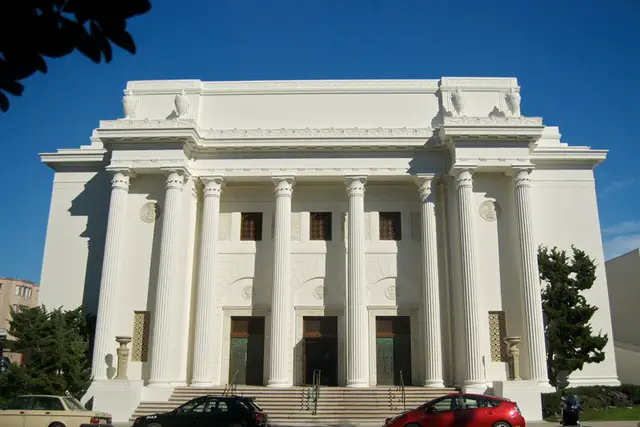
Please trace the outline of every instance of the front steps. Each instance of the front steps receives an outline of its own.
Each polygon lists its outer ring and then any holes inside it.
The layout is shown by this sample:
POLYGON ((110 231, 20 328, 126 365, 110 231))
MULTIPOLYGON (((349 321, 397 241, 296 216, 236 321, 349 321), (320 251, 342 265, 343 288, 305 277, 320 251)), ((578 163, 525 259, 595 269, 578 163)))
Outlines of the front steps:
MULTIPOLYGON (((355 425, 372 424, 381 426, 385 419, 403 412, 405 407, 410 410, 430 400, 457 391, 452 388, 405 387, 405 405, 402 401, 401 392, 398 387, 381 387, 358 389, 339 387, 320 387, 316 408, 314 404, 313 387, 270 388, 254 386, 238 386, 231 394, 254 397, 257 404, 268 414, 271 425, 280 426, 317 425, 342 425, 351 424, 355 425)), ((220 395, 229 391, 223 387, 203 388, 177 387, 167 402, 142 402, 132 416, 131 421, 142 415, 169 411, 191 399, 204 395, 220 395)))

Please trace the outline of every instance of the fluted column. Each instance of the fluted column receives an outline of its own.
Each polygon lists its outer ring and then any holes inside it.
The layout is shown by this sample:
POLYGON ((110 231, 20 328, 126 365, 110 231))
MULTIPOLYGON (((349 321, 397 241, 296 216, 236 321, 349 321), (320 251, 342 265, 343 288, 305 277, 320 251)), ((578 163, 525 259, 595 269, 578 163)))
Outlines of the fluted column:
POLYGON ((290 264, 291 228, 291 201, 294 182, 293 177, 279 177, 273 179, 276 199, 274 237, 273 247, 274 251, 274 265, 271 313, 270 355, 270 376, 268 382, 268 387, 289 387, 288 367, 291 360, 291 345, 288 332, 291 307, 289 302, 291 269, 290 264))
POLYGON ((92 377, 96 380, 107 379, 107 367, 115 363, 116 359, 115 355, 116 351, 115 341, 115 327, 117 314, 118 290, 118 274, 123 236, 123 230, 125 223, 126 200, 130 183, 130 173, 126 171, 116 171, 113 177, 106 233, 102 272, 100 285, 99 298, 93 354, 92 367, 92 377), (107 356, 112 359, 107 364, 107 356))
POLYGON ((364 198, 366 177, 348 177, 346 183, 349 202, 348 225, 348 276, 346 306, 347 344, 347 387, 367 387, 369 383, 368 333, 368 319, 366 295, 366 275, 364 213, 364 198))
POLYGON ((178 274, 179 270, 179 264, 178 260, 181 249, 178 245, 181 228, 182 198, 184 183, 184 175, 182 171, 172 170, 167 173, 164 209, 164 216, 161 235, 159 266, 155 304, 153 315, 153 324, 151 346, 151 368, 149 384, 156 386, 168 386, 173 379, 171 373, 174 367, 173 355, 174 341, 175 337, 171 337, 171 328, 174 317, 181 315, 174 306, 172 299, 172 288, 180 278, 178 274))
POLYGON ((215 281, 216 257, 216 244, 218 235, 220 202, 223 180, 220 176, 219 177, 201 178, 204 185, 203 197, 204 201, 200 234, 199 269, 197 282, 196 301, 196 312, 193 353, 192 386, 212 386, 214 375, 214 360, 215 354, 212 350, 214 337, 212 331, 216 330, 214 306, 216 306, 215 281))
POLYGON ((444 387, 443 378, 442 344, 441 327, 438 257, 435 201, 436 195, 433 177, 419 177, 417 181, 421 202, 421 233, 423 284, 423 307, 424 339, 425 387, 444 387))
POLYGON ((461 169, 456 171, 456 181, 458 201, 459 228, 461 248, 461 270, 463 309, 462 313, 465 337, 466 369, 464 385, 469 386, 486 384, 486 378, 483 361, 483 330, 481 326, 486 319, 482 314, 478 285, 475 243, 472 179, 473 169, 461 169))
POLYGON ((530 378, 539 381, 540 385, 549 386, 546 359, 546 355, 539 271, 531 210, 532 212, 530 172, 528 169, 515 169, 514 174, 514 184, 516 216, 518 230, 521 265, 521 274, 522 298, 524 309, 525 347, 528 351, 528 365, 530 378))

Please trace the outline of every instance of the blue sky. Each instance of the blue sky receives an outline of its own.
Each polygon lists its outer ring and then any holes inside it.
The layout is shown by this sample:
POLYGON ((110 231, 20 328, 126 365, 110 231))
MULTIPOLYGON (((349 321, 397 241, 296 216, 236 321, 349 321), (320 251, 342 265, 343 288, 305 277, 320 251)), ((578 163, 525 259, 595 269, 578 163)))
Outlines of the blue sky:
POLYGON ((24 81, 27 90, 21 98, 13 98, 10 111, 0 116, 3 204, 0 210, 0 275, 39 281, 52 182, 52 172, 39 162, 38 153, 88 144, 90 134, 100 120, 121 117, 121 96, 127 80, 160 79, 244 80, 293 79, 438 78, 442 76, 516 76, 522 88, 522 114, 543 117, 546 125, 559 125, 565 143, 610 149, 609 157, 596 171, 600 215, 607 258, 640 246, 640 180, 636 167, 640 152, 640 143, 632 119, 640 117, 640 29, 634 28, 640 17, 640 2, 636 0, 605 1, 591 0, 432 1, 428 0, 261 0, 153 0, 150 13, 130 21, 129 28, 139 49, 135 56, 118 49, 112 64, 95 65, 78 53, 49 62, 50 73, 36 75, 24 81))

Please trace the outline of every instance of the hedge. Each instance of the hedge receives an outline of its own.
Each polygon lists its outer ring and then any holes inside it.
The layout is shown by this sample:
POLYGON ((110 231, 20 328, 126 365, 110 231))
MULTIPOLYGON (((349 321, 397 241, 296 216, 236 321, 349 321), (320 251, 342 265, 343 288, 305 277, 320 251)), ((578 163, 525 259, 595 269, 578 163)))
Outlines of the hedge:
POLYGON ((603 386, 588 386, 563 389, 556 392, 542 395, 542 405, 543 417, 546 418, 560 414, 563 407, 562 396, 574 395, 578 396, 582 404, 583 410, 600 410, 612 407, 626 408, 635 405, 640 405, 640 385, 622 385, 613 387, 603 386))

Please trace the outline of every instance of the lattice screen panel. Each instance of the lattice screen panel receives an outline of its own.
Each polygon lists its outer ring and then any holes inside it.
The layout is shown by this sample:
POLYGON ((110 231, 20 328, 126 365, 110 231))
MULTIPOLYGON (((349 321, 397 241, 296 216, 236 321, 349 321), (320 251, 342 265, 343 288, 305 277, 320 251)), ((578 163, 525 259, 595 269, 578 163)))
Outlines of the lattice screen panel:
POLYGON ((131 360, 138 362, 147 362, 148 355, 150 324, 150 311, 134 311, 134 324, 132 340, 131 360))
POLYGON ((331 212, 310 212, 310 240, 318 240, 331 241, 331 212))
POLYGON ((499 362, 506 362, 508 359, 506 344, 504 340, 506 337, 506 316, 504 311, 489 311, 489 327, 490 333, 491 355, 492 361, 499 362))

